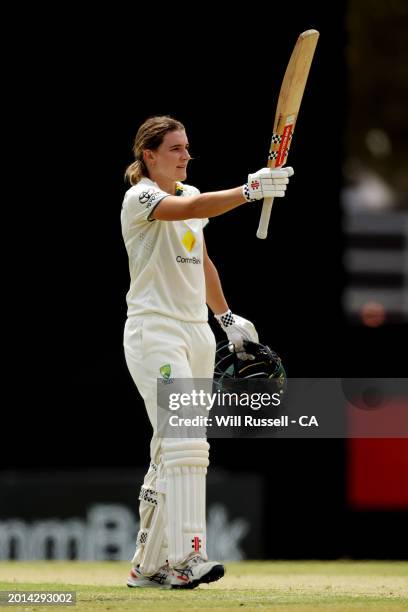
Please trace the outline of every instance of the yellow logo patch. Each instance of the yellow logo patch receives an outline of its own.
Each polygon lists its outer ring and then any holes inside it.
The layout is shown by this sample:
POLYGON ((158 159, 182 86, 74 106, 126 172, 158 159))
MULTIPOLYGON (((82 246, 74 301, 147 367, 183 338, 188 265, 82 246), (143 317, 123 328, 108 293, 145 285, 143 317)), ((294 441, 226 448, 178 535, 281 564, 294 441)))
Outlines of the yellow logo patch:
POLYGON ((193 234, 189 229, 184 235, 183 240, 182 238, 182 243, 189 253, 193 249, 196 242, 196 240, 193 234))

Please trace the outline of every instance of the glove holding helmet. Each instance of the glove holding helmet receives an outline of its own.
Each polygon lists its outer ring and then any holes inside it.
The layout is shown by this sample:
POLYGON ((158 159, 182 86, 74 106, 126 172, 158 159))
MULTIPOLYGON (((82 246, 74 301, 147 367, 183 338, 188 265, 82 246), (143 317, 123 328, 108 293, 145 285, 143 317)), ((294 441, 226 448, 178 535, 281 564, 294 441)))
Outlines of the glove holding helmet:
POLYGON ((259 341, 258 334, 253 323, 246 319, 232 313, 230 309, 224 313, 216 315, 215 316, 221 327, 226 334, 230 342, 233 346, 233 350, 237 353, 238 358, 242 360, 253 359, 253 356, 245 352, 244 347, 244 341, 248 341, 258 343, 259 341))
MULTIPOLYGON (((230 353, 227 339, 217 343, 214 373, 214 380, 217 386, 225 390, 238 391, 244 387, 238 387, 234 384, 231 386, 228 381, 235 383, 238 379, 249 379, 253 382, 256 378, 258 390, 262 378, 270 385, 272 381, 275 389, 280 393, 284 393, 286 389, 287 381, 286 373, 281 359, 275 351, 271 350, 269 346, 249 341, 244 341, 244 346, 246 353, 252 356, 253 359, 244 361, 239 359, 236 353, 230 353)), ((265 391, 270 392, 272 386, 266 386, 265 391)))

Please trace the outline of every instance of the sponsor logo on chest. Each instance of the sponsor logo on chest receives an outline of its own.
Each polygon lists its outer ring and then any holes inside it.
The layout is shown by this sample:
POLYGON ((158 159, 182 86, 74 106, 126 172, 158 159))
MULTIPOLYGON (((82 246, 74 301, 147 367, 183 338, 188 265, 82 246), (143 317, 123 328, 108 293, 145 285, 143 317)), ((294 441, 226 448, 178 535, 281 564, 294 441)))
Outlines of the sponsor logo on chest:
POLYGON ((187 253, 191 256, 187 256, 178 254, 176 257, 176 262, 182 264, 201 264, 201 258, 192 254, 196 246, 198 250, 197 234, 192 227, 189 227, 188 223, 183 223, 178 229, 178 236, 182 245, 187 253))

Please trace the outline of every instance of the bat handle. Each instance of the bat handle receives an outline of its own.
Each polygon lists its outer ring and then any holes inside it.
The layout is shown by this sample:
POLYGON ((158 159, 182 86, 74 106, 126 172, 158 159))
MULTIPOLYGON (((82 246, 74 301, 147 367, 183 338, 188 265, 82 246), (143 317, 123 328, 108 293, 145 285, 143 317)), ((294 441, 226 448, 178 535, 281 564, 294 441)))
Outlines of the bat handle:
POLYGON ((269 221, 273 204, 274 198, 264 198, 258 229, 256 234, 259 239, 264 239, 267 237, 269 221))

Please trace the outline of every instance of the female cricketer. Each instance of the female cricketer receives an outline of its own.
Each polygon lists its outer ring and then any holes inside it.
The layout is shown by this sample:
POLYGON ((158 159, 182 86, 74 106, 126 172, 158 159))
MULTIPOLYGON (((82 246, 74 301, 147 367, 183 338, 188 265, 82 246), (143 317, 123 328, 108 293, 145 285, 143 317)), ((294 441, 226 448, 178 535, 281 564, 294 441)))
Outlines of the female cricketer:
POLYGON ((222 563, 208 560, 206 549, 205 481, 209 457, 209 445, 205 438, 160 438, 157 433, 157 379, 213 378, 216 341, 208 322, 208 305, 241 359, 246 357, 243 345, 244 340, 259 341, 256 329, 250 321, 232 313, 224 296, 218 272, 207 252, 203 232, 208 220, 240 206, 267 197, 283 197, 293 169, 262 169, 248 176, 246 184, 231 189, 201 194, 196 188, 184 183, 190 158, 188 138, 183 124, 168 116, 155 116, 146 120, 138 130, 133 149, 135 160, 127 169, 125 175, 131 186, 125 194, 121 214, 122 233, 129 259, 130 287, 126 297, 128 310, 124 333, 124 350, 128 369, 144 401, 153 430, 150 448, 151 462, 139 495, 140 526, 131 571, 127 583, 131 587, 190 588, 220 579, 225 573, 222 563))

